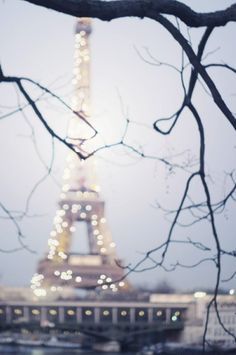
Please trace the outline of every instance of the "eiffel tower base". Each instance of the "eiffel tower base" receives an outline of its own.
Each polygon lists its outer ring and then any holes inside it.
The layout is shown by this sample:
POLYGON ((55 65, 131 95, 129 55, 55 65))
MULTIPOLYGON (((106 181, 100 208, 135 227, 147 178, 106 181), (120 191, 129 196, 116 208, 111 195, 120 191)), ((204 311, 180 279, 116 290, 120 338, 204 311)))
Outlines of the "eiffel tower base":
POLYGON ((102 289, 116 289, 118 285, 122 285, 126 290, 125 282, 123 282, 124 272, 122 267, 120 267, 116 264, 111 264, 107 257, 96 254, 88 254, 84 255, 74 254, 69 254, 67 260, 62 262, 58 262, 46 259, 41 260, 38 265, 38 273, 44 275, 43 284, 48 287, 68 286, 73 288, 94 289, 100 286, 102 289))

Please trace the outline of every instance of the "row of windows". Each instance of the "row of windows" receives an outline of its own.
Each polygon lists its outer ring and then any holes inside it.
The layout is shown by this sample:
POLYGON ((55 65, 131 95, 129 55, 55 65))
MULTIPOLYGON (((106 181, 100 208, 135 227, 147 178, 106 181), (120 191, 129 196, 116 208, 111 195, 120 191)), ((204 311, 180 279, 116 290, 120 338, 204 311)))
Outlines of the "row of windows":
MULTIPOLYGON (((119 322, 126 321, 130 321, 130 308, 117 308, 117 317, 119 322)), ((148 309, 135 308, 134 312, 134 316, 136 321, 148 321, 148 309)), ((94 318, 95 312, 94 308, 82 308, 78 310, 81 314, 83 320, 93 320, 94 318)), ((166 321, 166 311, 163 309, 152 309, 152 319, 155 321, 166 321)), ((64 317, 66 321, 76 321, 77 314, 76 316, 77 309, 74 307, 69 308, 64 308, 64 317)), ((112 308, 99 308, 99 315, 100 319, 104 321, 112 319, 112 308)), ((32 307, 28 309, 30 319, 33 321, 39 321, 41 317, 41 309, 32 307)), ((47 319, 52 321, 58 319, 59 309, 57 308, 47 308, 46 313, 47 319)), ((16 307, 11 309, 11 316, 13 320, 21 318, 24 316, 24 311, 23 307, 16 307)), ((181 312, 178 310, 171 310, 170 319, 173 323, 181 320, 181 312)), ((0 318, 5 318, 5 312, 4 308, 0 308, 0 318)))
MULTIPOLYGON (((227 325, 228 324, 235 324, 236 322, 236 317, 233 315, 222 315, 221 317, 221 321, 225 324, 227 325)), ((219 324, 219 321, 217 317, 214 317, 214 321, 212 322, 216 325, 219 324)))
MULTIPOLYGON (((219 324, 218 327, 209 327, 208 330, 208 335, 211 336, 213 335, 216 336, 231 337, 219 324)), ((227 330, 236 335, 236 326, 232 326, 230 327, 226 327, 227 330)))

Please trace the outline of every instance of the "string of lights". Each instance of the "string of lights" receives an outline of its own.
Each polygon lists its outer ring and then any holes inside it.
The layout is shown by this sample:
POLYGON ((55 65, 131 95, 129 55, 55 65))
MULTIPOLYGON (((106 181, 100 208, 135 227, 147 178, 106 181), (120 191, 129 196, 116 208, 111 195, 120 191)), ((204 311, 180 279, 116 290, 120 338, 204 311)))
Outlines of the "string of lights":
MULTIPOLYGON (((66 166, 63 173, 63 181, 59 204, 53 223, 48 242, 47 262, 44 260, 39 263, 38 273, 34 274, 31 280, 31 287, 36 297, 46 296, 50 292, 62 291, 63 286, 82 287, 88 285, 88 279, 92 278, 100 289, 116 292, 125 286, 125 281, 113 282, 122 278, 122 271, 116 264, 116 245, 112 240, 104 214, 104 202, 99 198, 100 187, 97 182, 96 171, 96 160, 94 156, 86 160, 80 160, 74 152, 70 152, 66 159, 66 166), (76 224, 79 220, 86 222, 90 249, 90 259, 70 254, 71 239, 76 231, 76 224), (86 260, 87 264, 96 268, 97 274, 90 275, 91 271, 83 275, 77 272, 85 268, 86 260), (81 268, 78 266, 82 262, 81 268)), ((74 94, 72 98, 72 108, 74 112, 82 112, 84 117, 92 121, 90 110, 90 57, 89 38, 91 31, 91 24, 90 19, 84 18, 77 21, 75 40, 75 48, 73 78, 74 94)), ((78 149, 83 149, 83 142, 87 142, 85 146, 89 149, 93 142, 88 140, 89 134, 89 128, 79 115, 71 115, 68 131, 68 142, 78 142, 78 149)))

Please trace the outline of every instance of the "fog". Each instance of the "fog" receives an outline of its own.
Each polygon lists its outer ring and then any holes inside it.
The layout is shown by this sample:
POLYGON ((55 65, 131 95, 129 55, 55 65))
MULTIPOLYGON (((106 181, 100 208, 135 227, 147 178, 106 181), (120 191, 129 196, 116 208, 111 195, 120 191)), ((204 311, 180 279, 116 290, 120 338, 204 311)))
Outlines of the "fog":
MULTIPOLYGON (((93 31, 91 37, 91 91, 93 111, 93 119, 106 143, 110 144, 120 140, 128 117, 131 121, 126 139, 127 143, 149 155, 162 158, 175 155, 178 163, 195 161, 198 155, 199 139, 197 127, 189 112, 185 110, 174 134, 170 136, 160 136, 151 127, 156 118, 169 116, 178 109, 183 95, 179 75, 176 70, 165 65, 153 65, 148 63, 157 60, 179 67, 181 63, 181 50, 165 29, 153 21, 128 18, 105 23, 93 19, 93 31)), ((0 120, 1 150, 1 203, 12 212, 25 210, 28 196, 37 182, 45 177, 34 192, 30 200, 27 216, 20 223, 24 236, 24 243, 36 253, 25 250, 0 253, 1 285, 28 285, 40 259, 47 250, 47 243, 58 201, 67 149, 57 142, 53 151, 50 136, 28 107, 24 116, 19 112, 0 120), (45 165, 50 166, 54 150, 52 174, 46 177, 45 165)), ((122 146, 103 150, 97 156, 97 168, 102 196, 106 202, 106 215, 120 258, 132 265, 140 260, 144 253, 162 243, 166 238, 170 225, 170 217, 157 208, 159 204, 167 209, 176 209, 182 196, 187 173, 179 169, 171 171, 158 159, 142 158, 122 146)), ((0 3, 0 27, 1 63, 5 75, 29 77, 48 87, 69 103, 73 90, 71 83, 73 67, 75 18, 44 9, 18 0, 0 3)), ((193 102, 198 106, 206 131, 206 166, 214 202, 218 201, 232 188, 232 181, 224 174, 235 169, 235 133, 228 122, 217 108, 201 82, 198 82, 193 102)), ((214 288, 216 270, 215 265, 211 260, 193 269, 179 268, 174 272, 166 272, 161 269, 131 274, 130 279, 133 283, 149 287, 165 280, 177 289, 214 288)), ((216 29, 206 48, 206 63, 223 61, 235 67, 234 38, 233 24, 229 24, 223 28, 216 29)), ((216 222, 223 249, 235 250, 235 202, 230 200, 223 214, 216 217, 216 222)), ((205 220, 188 228, 175 227, 174 239, 191 238, 214 248, 214 242, 209 224, 205 220)), ((66 132, 69 114, 56 100, 44 99, 41 104, 46 118, 58 132, 66 132)), ((171 245, 166 264, 169 268, 178 261, 185 265, 196 263, 206 255, 191 246, 171 245)), ((235 79, 232 74, 221 69, 212 69, 211 74, 230 108, 235 112, 235 79)), ((15 225, 6 218, 3 208, 0 213, 1 235, 1 249, 6 251, 19 247, 15 225)), ((1 116, 25 101, 17 94, 15 86, 1 84, 0 89, 0 106, 1 116)), ((205 11, 225 8, 235 1, 185 1, 195 9, 205 11)), ((222 278, 228 278, 235 269, 235 259, 225 257, 222 278)), ((197 180, 191 192, 191 198, 198 202, 205 198, 197 180)), ((195 49, 203 29, 191 29, 190 34, 195 49)), ((222 287, 231 288, 235 283, 234 279, 222 287)), ((36 98, 39 92, 29 86, 36 98)), ((187 84, 190 67, 185 72, 187 84)))

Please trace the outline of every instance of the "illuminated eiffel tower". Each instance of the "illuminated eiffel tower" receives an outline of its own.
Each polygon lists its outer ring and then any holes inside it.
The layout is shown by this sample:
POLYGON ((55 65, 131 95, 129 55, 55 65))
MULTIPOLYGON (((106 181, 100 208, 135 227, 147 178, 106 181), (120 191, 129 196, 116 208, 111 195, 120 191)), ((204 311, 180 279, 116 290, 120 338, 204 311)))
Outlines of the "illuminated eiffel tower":
MULTIPOLYGON (((67 158, 67 165, 64 171, 62 191, 60 197, 59 206, 54 220, 53 229, 48 240, 49 250, 44 259, 39 261, 37 273, 32 277, 31 286, 36 296, 44 296, 49 290, 53 292, 65 286, 76 288, 92 288, 96 287, 113 292, 128 288, 128 284, 121 280, 123 276, 123 269, 117 266, 117 257, 115 249, 115 244, 112 240, 110 232, 106 222, 104 209, 105 204, 100 196, 95 171, 95 157, 93 156, 84 161, 79 159, 75 153, 71 152, 67 158), (86 254, 70 252, 73 235, 75 233, 78 222, 83 222, 86 226, 86 232, 90 251, 86 254)), ((91 23, 89 18, 83 18, 78 20, 75 33, 75 62, 73 83, 75 88, 72 103, 74 111, 81 112, 90 121, 89 103, 90 87, 90 57, 89 38, 91 31, 91 23)), ((71 119, 68 131, 69 140, 74 141, 81 137, 86 137, 91 129, 75 114, 71 119)), ((78 245, 78 252, 81 247, 78 245)))

